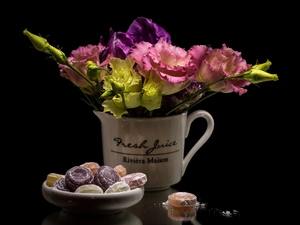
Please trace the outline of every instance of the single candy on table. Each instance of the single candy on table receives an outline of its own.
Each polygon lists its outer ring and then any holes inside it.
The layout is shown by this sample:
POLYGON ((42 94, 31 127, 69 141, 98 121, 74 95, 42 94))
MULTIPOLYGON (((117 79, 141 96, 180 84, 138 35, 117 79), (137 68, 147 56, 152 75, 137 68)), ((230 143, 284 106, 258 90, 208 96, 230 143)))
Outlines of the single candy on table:
POLYGON ((121 181, 117 182, 108 187, 108 189, 104 192, 107 193, 111 193, 122 192, 129 191, 131 190, 129 185, 124 181, 121 181))
POLYGON ((147 182, 147 178, 146 174, 139 172, 135 172, 137 173, 132 173, 128 174, 121 178, 130 186, 131 190, 132 189, 143 186, 147 182))
POLYGON ((91 170, 85 167, 81 166, 74 166, 67 171, 65 175, 65 181, 67 186, 73 191, 75 191, 79 186, 92 183, 94 178, 93 174, 91 170))
POLYGON ((117 171, 112 168, 113 167, 107 166, 100 166, 100 168, 95 172, 94 177, 94 184, 98 185, 102 188, 104 192, 112 185, 117 182, 121 181, 121 178, 117 171))
POLYGON ((169 205, 176 207, 193 207, 195 206, 197 202, 197 198, 194 194, 186 192, 176 192, 174 193, 169 195, 168 197, 168 201, 167 201, 169 205))
POLYGON ((75 193, 79 193, 92 194, 103 194, 103 192, 102 188, 97 185, 93 184, 87 184, 85 185, 79 186, 75 191, 75 193))

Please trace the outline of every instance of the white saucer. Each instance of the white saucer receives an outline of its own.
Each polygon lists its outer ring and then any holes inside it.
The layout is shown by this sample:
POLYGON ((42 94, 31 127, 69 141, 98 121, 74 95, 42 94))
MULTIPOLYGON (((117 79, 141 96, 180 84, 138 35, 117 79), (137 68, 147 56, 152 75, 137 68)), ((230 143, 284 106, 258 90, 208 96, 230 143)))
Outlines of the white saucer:
POLYGON ((91 215, 97 215, 110 214, 119 212, 136 204, 143 198, 144 194, 144 186, 129 191, 116 193, 98 194, 93 194, 77 193, 61 191, 53 188, 46 185, 46 181, 44 181, 42 185, 42 193, 44 198, 50 203, 56 206, 60 207, 65 211, 71 213, 91 215))

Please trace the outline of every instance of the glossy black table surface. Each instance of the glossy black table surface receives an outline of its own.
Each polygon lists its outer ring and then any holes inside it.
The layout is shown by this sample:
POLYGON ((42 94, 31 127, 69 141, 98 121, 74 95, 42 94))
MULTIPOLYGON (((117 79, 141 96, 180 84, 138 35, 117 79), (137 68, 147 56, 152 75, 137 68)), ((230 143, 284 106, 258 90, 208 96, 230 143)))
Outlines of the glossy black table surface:
MULTIPOLYGON (((195 191, 188 188, 182 182, 165 190, 152 192, 145 191, 144 196, 140 202, 135 205, 125 209, 120 212, 106 215, 92 216, 73 214, 65 211, 58 207, 53 205, 45 200, 42 195, 42 192, 37 192, 37 188, 35 188, 35 195, 30 201, 30 195, 26 196, 30 204, 23 204, 21 214, 25 212, 23 220, 30 224, 53 225, 65 225, 69 224, 76 225, 100 224, 119 225, 156 225, 154 224, 160 225, 165 224, 169 225, 190 224, 197 225, 226 224, 228 225, 243 224, 243 211, 242 206, 237 204, 237 201, 228 201, 226 204, 226 199, 212 200, 212 205, 208 202, 203 201, 201 197, 202 194, 195 189, 195 191), (180 191, 186 191, 191 190, 191 192, 197 196, 199 206, 188 210, 171 209, 166 202, 170 194, 180 191), (221 205, 224 207, 216 207, 221 205)), ((28 192, 32 194, 34 192, 28 192)))
POLYGON ((138 203, 120 212, 109 215, 89 216, 76 215, 65 211, 61 209, 49 208, 49 213, 43 219, 41 224, 45 225, 82 224, 118 224, 131 225, 170 224, 174 225, 185 224, 201 225, 208 224, 241 224, 241 211, 233 209, 210 208, 208 203, 204 203, 199 202, 199 207, 193 208, 186 210, 171 209, 166 203, 169 194, 179 191, 179 190, 172 187, 166 190, 153 192, 145 192, 143 199, 138 203))

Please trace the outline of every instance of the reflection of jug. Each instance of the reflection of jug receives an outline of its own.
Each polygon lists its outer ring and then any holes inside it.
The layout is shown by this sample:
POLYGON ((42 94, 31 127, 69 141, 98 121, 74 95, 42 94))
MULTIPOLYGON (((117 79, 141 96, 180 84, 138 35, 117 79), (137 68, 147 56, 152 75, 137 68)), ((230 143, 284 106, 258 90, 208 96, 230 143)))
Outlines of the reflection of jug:
POLYGON ((196 210, 191 210, 190 214, 185 211, 183 215, 177 210, 173 212, 169 211, 166 203, 168 199, 168 195, 169 195, 178 191, 172 187, 163 191, 151 192, 153 191, 148 192, 146 191, 143 198, 140 202, 133 206, 125 210, 139 217, 144 225, 155 225, 155 224, 159 225, 163 224, 170 225, 181 225, 182 221, 186 221, 190 219, 194 219, 196 216, 196 210))
POLYGON ((42 225, 69 225, 67 224, 74 225, 98 225, 102 224, 121 225, 143 225, 143 224, 139 218, 131 213, 122 211, 122 212, 114 214, 109 215, 95 216, 82 216, 68 213, 62 210, 53 213, 49 215, 43 220, 42 225))

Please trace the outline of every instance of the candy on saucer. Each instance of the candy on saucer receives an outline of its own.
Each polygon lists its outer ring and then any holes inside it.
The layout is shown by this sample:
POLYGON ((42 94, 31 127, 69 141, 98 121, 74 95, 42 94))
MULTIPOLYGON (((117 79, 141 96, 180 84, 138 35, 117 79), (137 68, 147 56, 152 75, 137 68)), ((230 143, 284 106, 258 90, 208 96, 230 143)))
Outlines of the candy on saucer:
POLYGON ((93 174, 100 168, 100 165, 96 162, 86 162, 82 164, 81 165, 79 165, 87 168, 91 170, 93 174))
POLYGON ((122 165, 118 165, 114 167, 114 168, 122 178, 124 176, 127 175, 127 171, 125 167, 122 165))
POLYGON ((72 191, 66 184, 65 177, 61 177, 63 178, 59 178, 54 184, 53 188, 56 189, 63 191, 72 192, 72 191))
POLYGON ((117 171, 112 168, 113 167, 107 166, 102 166, 95 172, 94 177, 94 184, 95 184, 101 187, 104 192, 108 189, 107 188, 115 183, 122 180, 121 179, 121 178, 117 171))
POLYGON ((79 186, 92 183, 94 178, 93 174, 91 170, 85 167, 81 166, 74 166, 67 171, 65 175, 65 180, 66 184, 71 190, 75 191, 79 186))
POLYGON ((132 173, 128 174, 121 178, 130 186, 131 190, 132 189, 143 186, 147 181, 147 177, 146 174, 139 172, 135 172, 137 173, 132 173))
POLYGON ((52 187, 53 187, 55 182, 59 179, 65 176, 63 174, 53 173, 49 173, 47 176, 46 182, 47 186, 52 187))
POLYGON ((121 192, 130 191, 131 189, 129 185, 124 181, 121 181, 117 182, 108 187, 106 191, 104 192, 107 193, 112 193, 121 192))
POLYGON ((85 184, 87 185, 82 185, 78 187, 75 191, 75 193, 95 194, 103 194, 103 191, 101 187, 97 185, 93 184, 85 184))

